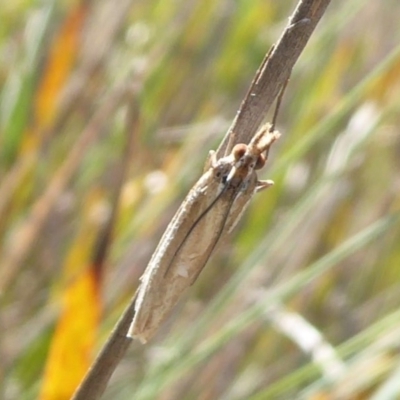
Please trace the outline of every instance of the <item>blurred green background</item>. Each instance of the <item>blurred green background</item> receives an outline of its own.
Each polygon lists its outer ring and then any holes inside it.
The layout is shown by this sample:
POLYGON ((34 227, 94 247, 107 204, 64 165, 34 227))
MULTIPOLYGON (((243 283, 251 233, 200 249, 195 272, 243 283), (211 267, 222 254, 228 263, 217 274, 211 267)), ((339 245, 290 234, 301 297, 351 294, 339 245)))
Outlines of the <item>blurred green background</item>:
MULTIPOLYGON (((138 280, 164 230, 183 198, 200 175, 209 150, 216 148, 228 128, 265 53, 279 37, 295 5, 295 1, 251 0, 24 1, 0 2, 0 286, 1 292, 0 375, 2 399, 34 399, 42 392, 43 374, 60 312, 59 302, 72 277, 66 271, 72 264, 75 274, 91 265, 103 309, 94 354, 100 348, 138 284, 138 280), (96 263, 93 248, 110 217, 122 177, 118 212, 105 263, 96 263)), ((400 44, 400 3, 396 1, 333 1, 292 72, 277 122, 283 138, 272 149, 267 167, 259 175, 275 180, 274 187, 256 196, 236 231, 225 241, 172 316, 149 345, 134 344, 115 373, 104 399, 385 399, 400 398, 400 242, 399 238, 400 180, 400 44)))

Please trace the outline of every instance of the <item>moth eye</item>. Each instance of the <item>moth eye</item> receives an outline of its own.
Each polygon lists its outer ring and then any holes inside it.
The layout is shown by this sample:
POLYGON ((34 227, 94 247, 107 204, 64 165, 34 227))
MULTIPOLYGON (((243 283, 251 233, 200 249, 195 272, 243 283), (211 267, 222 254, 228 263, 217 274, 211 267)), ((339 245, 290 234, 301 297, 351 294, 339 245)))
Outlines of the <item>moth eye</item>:
POLYGON ((215 172, 215 176, 217 179, 221 179, 222 183, 225 183, 228 175, 226 172, 220 169, 215 172))
POLYGON ((255 167, 256 170, 263 168, 263 166, 264 166, 266 162, 266 158, 264 154, 260 154, 258 158, 257 159, 255 167))
POLYGON ((232 151, 235 161, 236 161, 243 157, 246 152, 247 148, 248 147, 244 144, 239 144, 235 145, 232 151))

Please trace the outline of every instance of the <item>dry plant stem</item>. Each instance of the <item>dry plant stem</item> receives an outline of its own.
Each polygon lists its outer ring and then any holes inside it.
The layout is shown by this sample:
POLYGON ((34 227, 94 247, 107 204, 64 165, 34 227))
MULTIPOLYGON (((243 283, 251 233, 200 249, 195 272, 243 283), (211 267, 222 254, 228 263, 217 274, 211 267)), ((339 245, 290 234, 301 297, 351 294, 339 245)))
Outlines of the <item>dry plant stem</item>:
POLYGON ((316 26, 329 4, 331 0, 300 0, 287 26, 278 42, 266 56, 255 76, 247 94, 234 120, 217 152, 217 156, 221 157, 229 153, 236 143, 249 143, 264 119, 267 112, 278 94, 280 89, 288 79, 295 63, 303 50, 316 26))
MULTIPOLYGON (((331 0, 301 0, 298 5, 278 43, 264 61, 258 71, 234 121, 217 152, 218 159, 230 151, 236 143, 249 143, 257 130, 282 86, 289 77, 292 69, 316 26, 331 0)), ((110 337, 72 399, 77 400, 94 400, 100 398, 113 372, 129 346, 131 339, 126 337, 130 323, 133 319, 135 303, 135 298, 133 298, 110 337)))
MULTIPOLYGON (((117 335, 111 335, 112 338, 102 350, 98 357, 101 361, 92 365, 92 369, 96 369, 93 374, 89 373, 88 376, 92 380, 85 380, 81 385, 80 394, 81 398, 89 398, 97 392, 102 393, 110 377, 106 379, 107 373, 111 374, 118 364, 129 345, 130 340, 124 340, 118 337, 118 331, 125 331, 125 325, 129 326, 130 321, 133 317, 134 312, 132 307, 128 306, 116 327, 117 335), (104 361, 103 354, 108 355, 104 361), (103 379, 98 379, 98 374, 103 379)), ((110 247, 112 243, 112 237, 117 216, 119 203, 123 186, 131 157, 133 148, 133 135, 129 128, 137 121, 138 117, 137 113, 138 107, 130 107, 127 120, 127 142, 117 179, 112 201, 111 213, 106 223, 100 233, 95 245, 92 264, 96 267, 97 273, 101 273, 104 267, 110 247)), ((134 300, 130 303, 134 304, 134 300)))
POLYGON ((112 332, 110 337, 92 365, 85 378, 80 385, 71 400, 85 400, 98 399, 103 393, 112 374, 123 357, 130 344, 132 339, 126 336, 130 325, 134 315, 136 293, 112 332))
MULTIPOLYGON (((135 295, 121 317, 109 339, 92 365, 86 377, 82 382, 74 395, 73 399, 83 399, 98 398, 105 390, 108 380, 126 351, 132 339, 126 337, 126 333, 133 318, 134 314, 135 295)), ((101 262, 104 262, 105 256, 104 252, 109 246, 113 226, 115 222, 123 184, 132 157, 134 144, 134 132, 136 132, 139 119, 139 108, 136 99, 137 88, 132 88, 130 103, 126 119, 126 130, 127 140, 121 165, 121 169, 118 178, 112 203, 112 213, 105 229, 104 234, 98 248, 100 252, 95 253, 95 258, 101 258, 101 262)))

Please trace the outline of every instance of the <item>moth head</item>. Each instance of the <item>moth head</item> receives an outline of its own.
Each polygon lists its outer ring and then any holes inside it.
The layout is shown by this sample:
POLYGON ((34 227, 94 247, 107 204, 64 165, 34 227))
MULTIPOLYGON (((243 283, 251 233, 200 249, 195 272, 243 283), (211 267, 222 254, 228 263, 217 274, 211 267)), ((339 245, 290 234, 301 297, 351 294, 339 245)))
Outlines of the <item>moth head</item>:
POLYGON ((247 149, 247 145, 240 143, 241 144, 237 144, 233 147, 232 154, 235 162, 239 161, 242 157, 243 158, 246 153, 247 149))
POLYGON ((260 169, 264 166, 266 161, 266 157, 264 154, 249 148, 249 146, 244 144, 238 144, 233 147, 232 153, 234 161, 234 165, 239 168, 245 166, 251 170, 256 170, 260 169))
POLYGON ((232 167, 226 180, 227 182, 231 183, 234 181, 241 182, 247 178, 257 167, 261 167, 262 159, 259 160, 259 154, 253 154, 250 150, 248 145, 244 144, 236 144, 233 148, 231 153, 232 161, 232 167))

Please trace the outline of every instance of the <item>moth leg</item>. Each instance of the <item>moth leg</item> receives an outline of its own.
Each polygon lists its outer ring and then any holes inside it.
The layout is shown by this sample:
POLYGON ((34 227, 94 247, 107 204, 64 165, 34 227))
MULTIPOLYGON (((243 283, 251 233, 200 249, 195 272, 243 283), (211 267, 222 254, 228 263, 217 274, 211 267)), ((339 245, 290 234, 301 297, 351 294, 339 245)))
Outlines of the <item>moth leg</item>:
POLYGON ((258 180, 257 183, 256 188, 256 192, 259 192, 265 189, 266 189, 271 186, 275 184, 274 183, 272 180, 264 180, 262 181, 258 180))
POLYGON ((203 173, 207 171, 210 167, 215 167, 217 164, 217 156, 215 151, 214 150, 210 150, 205 162, 203 170, 203 173))

